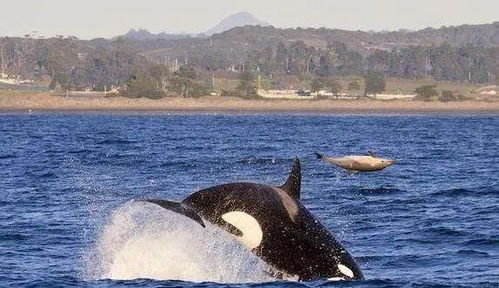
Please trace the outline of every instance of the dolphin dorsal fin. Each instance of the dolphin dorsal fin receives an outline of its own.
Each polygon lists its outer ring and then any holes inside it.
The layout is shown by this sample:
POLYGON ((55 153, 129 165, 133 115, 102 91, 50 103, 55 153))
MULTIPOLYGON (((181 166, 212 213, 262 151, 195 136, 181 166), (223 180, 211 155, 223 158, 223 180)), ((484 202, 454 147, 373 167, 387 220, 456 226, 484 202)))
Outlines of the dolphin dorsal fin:
POLYGON ((297 200, 301 199, 300 198, 301 180, 301 167, 300 162, 298 158, 295 158, 294 161, 293 167, 286 182, 280 187, 283 190, 294 199, 297 200))

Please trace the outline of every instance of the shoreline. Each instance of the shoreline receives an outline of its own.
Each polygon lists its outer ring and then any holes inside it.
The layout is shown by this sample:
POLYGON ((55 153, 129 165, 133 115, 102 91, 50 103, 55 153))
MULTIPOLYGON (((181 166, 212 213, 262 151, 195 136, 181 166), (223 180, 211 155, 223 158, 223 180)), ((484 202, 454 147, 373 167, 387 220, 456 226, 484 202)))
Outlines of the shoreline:
POLYGON ((65 97, 50 95, 46 93, 12 94, 4 94, 0 93, 0 113, 37 113, 41 112, 52 113, 58 112, 65 113, 121 113, 160 114, 169 113, 176 114, 189 113, 210 114, 214 113, 237 114, 362 114, 370 115, 377 114, 499 114, 499 101, 470 101, 448 102, 429 102, 406 100, 274 100, 248 100, 232 97, 206 96, 198 98, 190 98, 168 97, 157 100, 140 98, 135 99, 120 97, 99 98, 83 97, 65 97))
POLYGON ((381 116, 412 116, 425 115, 444 116, 449 115, 478 116, 482 115, 499 116, 499 111, 495 110, 397 110, 393 109, 375 110, 282 110, 225 110, 221 109, 217 110, 170 109, 96 109, 5 109, 0 107, 0 115, 19 114, 107 114, 140 115, 214 115, 218 114, 229 115, 286 115, 306 116, 309 115, 326 116, 330 115, 381 116))

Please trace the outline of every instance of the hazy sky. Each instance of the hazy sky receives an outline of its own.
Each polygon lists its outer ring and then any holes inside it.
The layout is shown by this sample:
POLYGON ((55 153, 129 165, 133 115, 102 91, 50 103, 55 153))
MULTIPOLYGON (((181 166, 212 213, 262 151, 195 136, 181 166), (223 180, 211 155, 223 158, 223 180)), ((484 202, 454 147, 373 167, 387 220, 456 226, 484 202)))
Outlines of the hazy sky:
POLYGON ((401 28, 418 29, 430 26, 437 27, 444 25, 477 24, 499 21, 499 0, 337 0, 181 0, 7 0, 0 0, 0 36, 23 35, 35 30, 41 35, 52 36, 59 34, 76 36, 80 38, 110 37, 125 33, 131 28, 145 28, 153 32, 187 32, 192 33, 205 31, 229 14, 241 11, 248 11, 260 19, 270 23, 277 27, 323 27, 356 30, 396 30, 401 28))

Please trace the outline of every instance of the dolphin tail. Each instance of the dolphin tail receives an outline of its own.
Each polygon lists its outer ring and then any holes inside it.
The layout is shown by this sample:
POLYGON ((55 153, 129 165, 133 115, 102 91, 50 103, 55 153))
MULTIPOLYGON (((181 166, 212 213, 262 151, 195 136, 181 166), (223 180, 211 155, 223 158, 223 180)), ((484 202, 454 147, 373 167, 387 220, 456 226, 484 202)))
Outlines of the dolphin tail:
POLYGON ((317 157, 318 159, 322 159, 325 157, 323 155, 318 153, 314 153, 317 157))
POLYGON ((205 227, 205 225, 202 219, 194 210, 187 206, 181 203, 166 200, 156 199, 148 199, 144 200, 141 200, 141 202, 147 202, 152 203, 158 205, 163 208, 182 215, 187 217, 193 220, 199 224, 203 227, 205 227))

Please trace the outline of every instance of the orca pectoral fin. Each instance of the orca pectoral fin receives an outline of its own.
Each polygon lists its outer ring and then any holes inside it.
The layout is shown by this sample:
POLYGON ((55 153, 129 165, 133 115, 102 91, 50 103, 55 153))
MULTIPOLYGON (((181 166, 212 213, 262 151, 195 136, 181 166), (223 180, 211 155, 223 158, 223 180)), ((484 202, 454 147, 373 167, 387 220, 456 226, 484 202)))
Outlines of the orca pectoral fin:
POLYGON ((192 209, 181 203, 166 200, 156 199, 147 199, 145 200, 140 200, 143 202, 147 202, 152 203, 158 205, 163 208, 171 211, 185 216, 193 220, 199 224, 203 227, 205 227, 205 225, 201 217, 192 209))

